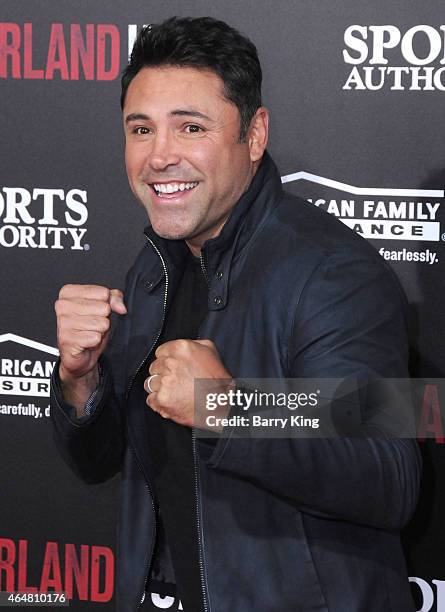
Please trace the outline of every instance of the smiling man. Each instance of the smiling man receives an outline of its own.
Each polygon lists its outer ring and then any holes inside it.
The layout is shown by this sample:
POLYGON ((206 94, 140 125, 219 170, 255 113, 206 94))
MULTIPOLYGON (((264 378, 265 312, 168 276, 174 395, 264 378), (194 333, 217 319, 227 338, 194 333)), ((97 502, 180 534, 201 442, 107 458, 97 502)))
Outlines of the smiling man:
POLYGON ((414 441, 393 439, 287 439, 236 437, 229 425, 215 439, 196 438, 194 426, 194 380, 213 379, 232 392, 237 378, 339 378, 406 377, 407 343, 401 291, 381 258, 364 240, 322 211, 283 192, 278 171, 267 152, 268 112, 261 104, 261 70, 254 44, 228 25, 210 18, 172 19, 142 30, 122 79, 122 104, 128 178, 134 195, 147 211, 150 224, 145 230, 146 244, 127 276, 125 292, 95 285, 65 285, 56 303, 60 359, 52 379, 52 413, 56 441, 66 462, 86 483, 100 482, 122 472, 116 600, 118 612, 131 612, 151 605, 144 591, 179 597, 186 612, 413 611, 399 535, 417 503, 419 456, 414 441), (109 341, 111 312, 120 314, 113 340, 109 341))
POLYGON ((220 77, 212 71, 189 67, 161 66, 142 68, 130 83, 125 98, 124 114, 126 137, 126 166, 132 191, 146 209, 153 229, 157 235, 167 239, 185 239, 194 254, 198 256, 205 241, 219 234, 233 207, 247 189, 262 157, 266 145, 268 116, 266 109, 260 106, 252 117, 248 138, 240 139, 240 116, 237 107, 224 97, 224 87, 220 77))

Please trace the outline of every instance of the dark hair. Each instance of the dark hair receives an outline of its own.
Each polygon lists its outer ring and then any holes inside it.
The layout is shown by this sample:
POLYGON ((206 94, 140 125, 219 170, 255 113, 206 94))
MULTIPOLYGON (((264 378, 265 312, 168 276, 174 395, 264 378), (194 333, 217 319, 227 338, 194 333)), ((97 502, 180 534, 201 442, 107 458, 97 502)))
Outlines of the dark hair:
POLYGON ((209 17, 193 18, 182 18, 172 17, 159 24, 144 27, 136 39, 129 62, 122 75, 121 107, 123 108, 128 86, 141 68, 163 66, 167 65, 211 70, 219 76, 224 84, 224 92, 226 99, 237 105, 240 115, 240 142, 245 139, 252 117, 261 104, 261 92, 262 72, 255 45, 246 37, 224 22, 209 17))

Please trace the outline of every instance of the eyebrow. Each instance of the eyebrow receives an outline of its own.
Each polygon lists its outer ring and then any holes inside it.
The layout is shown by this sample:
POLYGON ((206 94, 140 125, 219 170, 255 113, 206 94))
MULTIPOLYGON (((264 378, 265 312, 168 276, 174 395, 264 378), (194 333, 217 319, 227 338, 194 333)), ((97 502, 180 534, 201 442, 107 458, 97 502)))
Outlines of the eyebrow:
MULTIPOLYGON (((199 111, 192 109, 175 109, 168 114, 171 116, 180 116, 197 118, 206 120, 213 121, 210 117, 204 114, 199 111)), ((132 113, 126 116, 125 121, 127 124, 134 121, 142 120, 146 121, 151 120, 149 116, 143 113, 132 113)))

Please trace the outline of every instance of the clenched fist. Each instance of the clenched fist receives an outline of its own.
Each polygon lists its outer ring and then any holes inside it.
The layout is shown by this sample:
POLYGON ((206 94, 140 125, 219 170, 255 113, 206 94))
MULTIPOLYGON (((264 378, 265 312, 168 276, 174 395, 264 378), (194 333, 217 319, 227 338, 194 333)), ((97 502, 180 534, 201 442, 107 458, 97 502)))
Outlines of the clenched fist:
POLYGON ((151 364, 149 370, 150 377, 145 380, 144 387, 149 393, 147 397, 148 406, 165 418, 169 418, 180 424, 191 427, 201 425, 195 422, 194 387, 194 379, 225 379, 227 388, 232 385, 232 376, 226 369, 213 342, 209 340, 189 340, 182 339, 167 342, 158 347, 155 353, 156 358, 151 364))
POLYGON ((79 414, 89 396, 96 387, 99 379, 97 365, 98 360, 105 348, 109 336, 111 311, 125 315, 127 311, 124 304, 122 292, 116 289, 110 290, 105 287, 94 285, 65 285, 60 291, 58 299, 55 304, 55 309, 57 317, 57 335, 61 361, 59 371, 65 399, 75 406, 79 414))

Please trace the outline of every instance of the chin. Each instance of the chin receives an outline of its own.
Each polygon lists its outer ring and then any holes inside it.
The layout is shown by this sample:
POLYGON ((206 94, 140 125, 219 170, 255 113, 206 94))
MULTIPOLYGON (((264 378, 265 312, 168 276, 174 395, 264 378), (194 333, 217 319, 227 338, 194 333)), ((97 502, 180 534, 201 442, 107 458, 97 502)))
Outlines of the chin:
POLYGON ((154 232, 160 237, 164 239, 171 240, 182 240, 188 238, 191 233, 183 228, 167 228, 155 223, 152 223, 152 227, 154 232))

